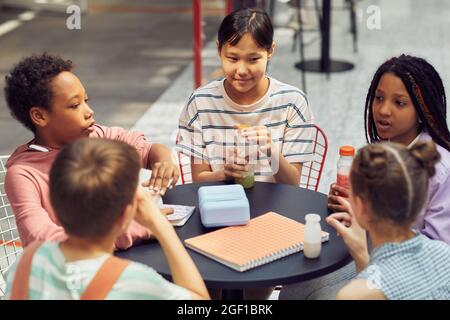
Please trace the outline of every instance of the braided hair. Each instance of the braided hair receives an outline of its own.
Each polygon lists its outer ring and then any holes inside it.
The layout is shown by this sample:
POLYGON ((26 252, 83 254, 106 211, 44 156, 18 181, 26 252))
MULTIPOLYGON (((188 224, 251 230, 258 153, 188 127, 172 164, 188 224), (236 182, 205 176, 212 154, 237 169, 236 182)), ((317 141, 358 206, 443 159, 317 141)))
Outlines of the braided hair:
POLYGON ((442 80, 434 67, 425 60, 417 57, 402 54, 398 57, 393 57, 381 65, 376 72, 373 78, 368 91, 366 99, 364 116, 366 137, 368 143, 377 142, 381 140, 377 132, 373 116, 372 105, 377 87, 381 77, 386 73, 391 73, 401 79, 411 99, 422 125, 428 132, 434 141, 444 148, 450 151, 450 132, 446 120, 446 98, 444 86, 442 80))

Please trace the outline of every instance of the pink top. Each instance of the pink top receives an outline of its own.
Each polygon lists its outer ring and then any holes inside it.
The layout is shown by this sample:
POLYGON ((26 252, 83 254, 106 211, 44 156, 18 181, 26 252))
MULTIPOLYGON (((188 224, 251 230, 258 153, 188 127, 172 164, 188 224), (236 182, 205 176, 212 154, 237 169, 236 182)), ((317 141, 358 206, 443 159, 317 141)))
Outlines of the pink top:
MULTIPOLYGON (((60 149, 48 149, 48 151, 38 151, 29 147, 32 142, 19 146, 9 158, 6 165, 7 171, 5 179, 5 190, 14 213, 20 237, 25 247, 34 240, 42 241, 49 240, 60 241, 65 240, 67 236, 63 228, 59 223, 50 202, 49 187, 49 174, 52 163, 60 149)), ((95 125, 95 129, 89 137, 112 139, 122 141, 135 147, 141 156, 142 166, 147 167, 151 145, 142 133, 129 131, 116 127, 106 127, 95 125)), ((150 230, 133 221, 126 232, 119 237, 116 242, 116 247, 120 249, 130 248, 136 239, 148 239, 150 235, 150 230)))

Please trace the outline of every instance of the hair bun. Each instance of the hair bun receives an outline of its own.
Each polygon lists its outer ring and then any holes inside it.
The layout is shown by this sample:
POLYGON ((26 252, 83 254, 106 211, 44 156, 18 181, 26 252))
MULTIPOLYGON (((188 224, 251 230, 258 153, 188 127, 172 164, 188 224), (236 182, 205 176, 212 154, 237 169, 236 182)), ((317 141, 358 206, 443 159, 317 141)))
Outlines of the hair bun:
POLYGON ((377 185, 382 184, 386 176, 388 165, 386 150, 380 145, 376 144, 372 144, 361 150, 358 172, 363 176, 367 184, 374 186, 377 185))
POLYGON ((436 145, 433 141, 428 141, 426 142, 419 142, 413 145, 410 150, 411 155, 418 161, 423 168, 425 168, 430 178, 436 173, 435 167, 436 163, 442 158, 437 150, 436 145))

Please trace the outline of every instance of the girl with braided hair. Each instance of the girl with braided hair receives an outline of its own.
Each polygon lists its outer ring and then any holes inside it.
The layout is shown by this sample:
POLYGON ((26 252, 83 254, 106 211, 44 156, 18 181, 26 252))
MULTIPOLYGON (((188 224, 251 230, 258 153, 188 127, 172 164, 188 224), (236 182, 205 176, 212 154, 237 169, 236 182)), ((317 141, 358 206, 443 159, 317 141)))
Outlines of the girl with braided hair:
MULTIPOLYGON (((382 141, 389 141, 399 143, 405 146, 412 147, 419 141, 433 140, 442 159, 436 164, 436 174, 430 179, 427 198, 424 207, 417 216, 413 227, 429 238, 441 240, 450 245, 450 197, 448 193, 450 189, 450 134, 446 121, 446 97, 443 83, 435 68, 424 59, 404 54, 390 59, 381 65, 375 73, 367 94, 365 106, 365 129, 368 143, 376 143, 382 141)), ((356 276, 355 263, 353 262, 346 266, 325 276, 297 284, 283 286, 279 299, 334 299, 338 291, 352 279, 356 276)), ((351 225, 350 206, 341 195, 345 197, 349 197, 349 190, 332 183, 328 199, 328 207, 337 214, 333 216, 349 228, 351 225)))
MULTIPOLYGON (((383 141, 396 142, 409 147, 420 141, 433 140, 437 145, 437 149, 441 156, 441 160, 436 166, 437 173, 431 178, 426 205, 415 221, 415 228, 431 239, 438 239, 450 244, 450 197, 448 193, 450 189, 450 134, 446 119, 446 96, 442 80, 434 67, 425 60, 417 57, 402 54, 398 57, 391 58, 379 67, 374 76, 369 88, 365 105, 365 127, 367 142, 372 143, 383 141)), ((330 189, 329 202, 329 208, 335 211, 347 211, 337 193, 347 195, 349 191, 333 184, 330 189)))
POLYGON ((411 228, 417 216, 425 205, 430 178, 436 174, 435 164, 439 162, 440 156, 433 141, 418 142, 409 148, 401 144, 385 142, 366 146, 359 150, 353 163, 350 175, 349 203, 351 224, 350 228, 340 218, 339 213, 331 214, 326 220, 342 237, 355 261, 358 276, 338 292, 337 299, 450 299, 450 247, 442 241, 432 240, 411 228), (373 248, 370 257, 367 247, 366 231, 370 237, 373 248))

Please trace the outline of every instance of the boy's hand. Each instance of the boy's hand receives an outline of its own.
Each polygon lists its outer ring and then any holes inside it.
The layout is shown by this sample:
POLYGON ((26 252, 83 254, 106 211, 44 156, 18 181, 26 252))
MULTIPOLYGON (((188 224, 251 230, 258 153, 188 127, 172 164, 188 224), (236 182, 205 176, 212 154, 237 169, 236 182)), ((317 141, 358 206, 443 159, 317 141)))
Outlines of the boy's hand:
POLYGON ((167 189, 172 189, 176 184, 179 178, 179 172, 178 168, 174 163, 167 161, 157 162, 153 164, 151 169, 152 173, 151 177, 149 181, 142 184, 144 187, 148 187, 160 195, 164 195, 167 189))
POLYGON ((330 185, 330 188, 328 196, 328 208, 334 212, 349 212, 349 208, 339 199, 343 197, 348 198, 349 196, 349 191, 348 189, 338 185, 334 183, 330 185))
POLYGON ((167 216, 168 215, 172 214, 173 212, 174 214, 174 209, 169 207, 161 209, 160 208, 161 213, 167 216))
POLYGON ((150 229, 157 239, 160 231, 163 227, 171 226, 170 222, 157 206, 154 201, 153 196, 149 192, 144 190, 143 188, 139 187, 137 193, 137 207, 136 211, 135 220, 142 225, 150 229))

